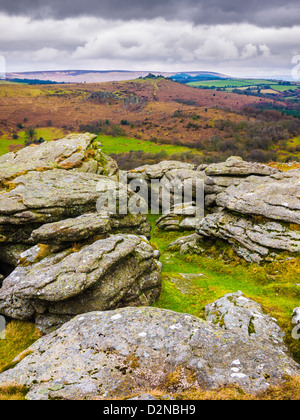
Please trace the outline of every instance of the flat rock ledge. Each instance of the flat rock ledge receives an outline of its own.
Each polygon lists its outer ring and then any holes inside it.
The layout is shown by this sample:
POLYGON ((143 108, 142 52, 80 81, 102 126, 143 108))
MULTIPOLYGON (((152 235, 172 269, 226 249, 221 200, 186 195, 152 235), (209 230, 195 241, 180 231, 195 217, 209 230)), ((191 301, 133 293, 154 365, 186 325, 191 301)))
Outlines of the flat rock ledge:
MULTIPOLYGON (((162 389, 169 395, 191 388, 212 389, 234 383, 248 392, 255 394, 267 389, 272 384, 277 384, 283 381, 285 376, 299 374, 299 366, 290 358, 284 345, 267 334, 257 334, 254 338, 250 335, 230 328, 229 322, 225 328, 189 315, 150 307, 128 307, 112 311, 93 312, 77 316, 53 333, 43 337, 15 359, 16 367, 0 374, 0 384, 5 385, 13 384, 24 385, 28 388, 27 399, 32 400, 63 399, 119 399, 149 393, 156 389, 162 389)), ((265 319, 261 313, 261 323, 265 319)))

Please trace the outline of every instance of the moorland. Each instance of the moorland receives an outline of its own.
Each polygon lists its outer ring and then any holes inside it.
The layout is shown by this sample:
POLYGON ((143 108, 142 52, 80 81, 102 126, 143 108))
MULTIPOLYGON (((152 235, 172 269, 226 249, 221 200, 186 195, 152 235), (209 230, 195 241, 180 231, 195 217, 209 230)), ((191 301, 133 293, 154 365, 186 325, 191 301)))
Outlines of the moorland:
POLYGON ((165 158, 174 158, 199 164, 222 161, 232 155, 238 155, 247 160, 263 162, 298 162, 300 158, 300 121, 297 117, 299 86, 270 81, 265 81, 264 87, 271 84, 276 94, 266 92, 257 85, 263 81, 222 80, 195 82, 201 89, 160 77, 151 76, 130 81, 109 82, 97 84, 79 84, 31 85, 16 83, 0 83, 0 153, 17 150, 26 144, 46 140, 55 139, 72 132, 90 132, 98 134, 103 144, 103 150, 112 155, 122 169, 131 169, 143 163, 156 163, 165 158), (250 82, 261 90, 231 90, 233 85, 244 85, 246 89, 250 82))

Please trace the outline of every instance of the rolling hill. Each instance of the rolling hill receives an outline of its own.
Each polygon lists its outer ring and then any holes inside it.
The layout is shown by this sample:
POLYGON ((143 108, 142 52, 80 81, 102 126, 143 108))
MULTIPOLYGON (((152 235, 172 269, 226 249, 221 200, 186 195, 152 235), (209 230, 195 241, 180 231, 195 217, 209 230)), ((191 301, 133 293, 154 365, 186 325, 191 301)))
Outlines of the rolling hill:
POLYGON ((283 115, 287 103, 278 99, 268 99, 250 95, 243 95, 230 92, 196 88, 154 75, 153 77, 124 81, 106 82, 102 83, 39 85, 11 84, 0 84, 0 141, 2 153, 21 147, 31 141, 54 139, 71 132, 86 131, 94 132, 102 136, 110 136, 121 139, 119 143, 115 142, 116 151, 109 150, 122 166, 136 166, 138 151, 138 161, 155 161, 158 151, 164 152, 165 145, 177 146, 174 151, 178 159, 193 160, 197 163, 223 160, 234 153, 246 159, 264 161, 278 159, 282 161, 300 159, 298 140, 294 140, 300 133, 300 124, 299 119, 283 115), (26 138, 26 130, 31 127, 35 130, 34 138, 26 138), (156 145, 151 154, 149 142, 156 145), (128 152, 124 151, 124 143, 128 143, 128 152))

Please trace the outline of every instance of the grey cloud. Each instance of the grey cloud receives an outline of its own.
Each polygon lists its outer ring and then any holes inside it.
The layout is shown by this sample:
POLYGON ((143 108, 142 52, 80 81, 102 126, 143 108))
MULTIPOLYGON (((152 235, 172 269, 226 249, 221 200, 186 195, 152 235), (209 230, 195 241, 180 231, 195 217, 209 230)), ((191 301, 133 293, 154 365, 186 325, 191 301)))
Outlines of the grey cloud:
POLYGON ((275 26, 280 27, 297 25, 300 20, 300 6, 298 0, 292 0, 285 2, 281 0, 249 0, 245 2, 238 0, 135 0, 46 0, 9 0, 0 0, 0 11, 13 15, 28 15, 34 18, 40 18, 49 17, 57 19, 63 19, 67 17, 86 16, 95 16, 107 19, 129 20, 134 19, 152 19, 158 17, 162 17, 168 20, 187 20, 196 24, 240 23, 244 22, 253 23, 260 26, 275 26))

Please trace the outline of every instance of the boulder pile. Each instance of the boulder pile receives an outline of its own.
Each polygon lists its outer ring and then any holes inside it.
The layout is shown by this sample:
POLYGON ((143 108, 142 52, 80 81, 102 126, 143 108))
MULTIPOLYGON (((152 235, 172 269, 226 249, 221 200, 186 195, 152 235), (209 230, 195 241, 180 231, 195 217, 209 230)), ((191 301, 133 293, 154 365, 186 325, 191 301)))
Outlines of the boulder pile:
MULTIPOLYGON (((203 169, 203 166, 192 172, 199 172, 205 183, 205 208, 206 216, 200 220, 195 217, 196 211, 194 203, 186 203, 187 213, 174 207, 157 221, 157 228, 164 230, 193 230, 197 236, 198 247, 195 247, 195 235, 191 237, 192 244, 188 247, 189 237, 183 238, 184 248, 181 249, 181 241, 171 245, 177 245, 182 251, 198 249, 199 254, 208 240, 221 240, 231 245, 234 251, 242 258, 249 262, 260 263, 284 257, 294 257, 300 250, 300 169, 283 172, 269 166, 255 163, 245 162, 240 157, 231 157, 225 163, 212 164, 203 169)), ((167 177, 168 173, 163 176, 167 177)))
POLYGON ((5 277, 0 290, 0 313, 13 318, 28 320, 34 318, 43 332, 51 330, 79 313, 95 310, 112 309, 128 305, 149 305, 158 297, 161 285, 159 255, 148 242, 151 227, 145 215, 139 214, 112 212, 107 208, 100 212, 97 206, 100 200, 114 189, 118 197, 117 206, 123 198, 127 207, 130 198, 140 198, 117 181, 118 169, 116 163, 101 151, 94 135, 85 134, 69 136, 61 140, 23 149, 18 152, 2 156, 0 162, 1 189, 0 194, 0 274, 5 277))

